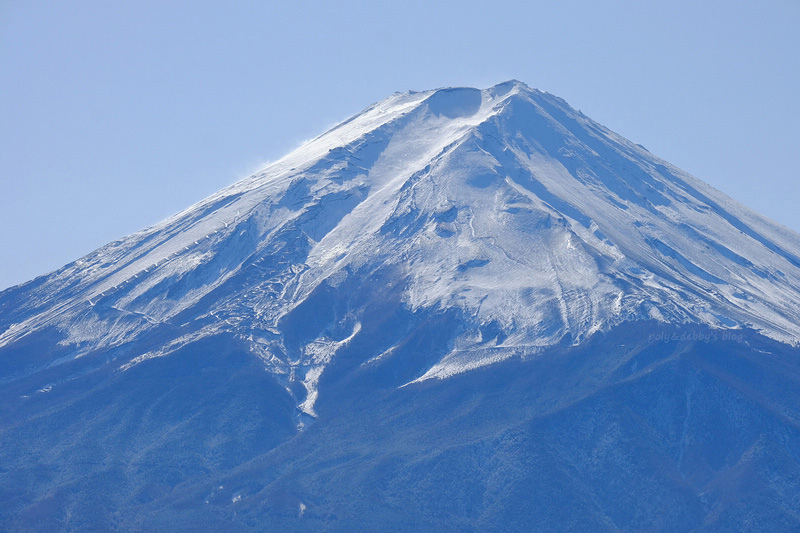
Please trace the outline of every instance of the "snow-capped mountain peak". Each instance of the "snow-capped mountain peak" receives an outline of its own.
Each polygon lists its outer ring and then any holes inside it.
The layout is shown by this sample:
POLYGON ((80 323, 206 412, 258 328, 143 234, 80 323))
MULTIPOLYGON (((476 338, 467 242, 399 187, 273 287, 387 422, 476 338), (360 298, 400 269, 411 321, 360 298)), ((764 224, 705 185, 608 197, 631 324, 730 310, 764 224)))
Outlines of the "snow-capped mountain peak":
MULTIPOLYGON (((363 343, 363 366, 391 356, 408 331, 424 317, 458 315, 457 325, 440 333, 448 338, 446 353, 435 355, 410 381, 444 377, 510 357, 526 357, 558 342, 576 343, 624 321, 695 322, 723 330, 751 328, 780 341, 797 343, 800 338, 800 238, 577 112, 560 99, 513 80, 488 89, 454 88, 396 94, 375 104, 259 172, 155 226, 108 245, 55 272, 0 294, 0 348, 46 332, 63 347, 62 361, 100 352, 121 371, 217 334, 234 337, 288 385, 303 383, 306 393, 297 398, 302 410, 313 415, 317 381, 337 355, 355 343, 363 343), (381 313, 395 313, 390 332, 382 332, 367 324, 381 313)), ((28 372, 59 362, 43 361, 28 372)))

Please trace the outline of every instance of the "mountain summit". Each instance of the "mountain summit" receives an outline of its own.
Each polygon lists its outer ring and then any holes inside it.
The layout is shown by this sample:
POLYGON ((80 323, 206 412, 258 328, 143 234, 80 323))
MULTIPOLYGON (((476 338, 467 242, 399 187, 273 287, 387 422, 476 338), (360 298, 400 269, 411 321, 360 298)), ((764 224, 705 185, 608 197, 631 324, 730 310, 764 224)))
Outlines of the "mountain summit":
MULTIPOLYGON (((373 105, 262 170, 157 225, 110 244, 54 272, 0 293, 0 379, 9 435, 33 431, 46 415, 71 409, 89 420, 88 431, 128 434, 152 447, 167 425, 179 435, 198 419, 210 429, 190 433, 205 443, 190 476, 217 474, 287 443, 296 432, 322 423, 324 411, 340 413, 348 387, 402 394, 447 387, 486 366, 494 375, 511 365, 541 364, 556 350, 611 349, 668 339, 677 342, 733 340, 740 350, 760 342, 765 353, 792 351, 800 340, 800 235, 772 222, 581 114, 554 96, 512 80, 487 89, 453 88, 396 94, 373 105), (214 425, 238 423, 194 398, 208 384, 224 405, 261 405, 271 415, 257 415, 268 422, 237 452, 230 434, 212 447, 214 425), (153 422, 146 437, 134 427, 163 402, 175 406, 175 423, 153 422), (117 393, 131 402, 128 422, 111 423, 117 393), (239 392, 204 381, 201 369, 211 369, 226 383, 249 382, 239 392), (182 380, 183 394, 157 380, 165 376, 182 380), (136 389, 143 375, 166 391, 136 389)), ((134 484, 144 506, 165 496, 189 476, 179 465, 176 479, 134 484)), ((701 491, 686 480, 684 443, 671 448, 686 498, 701 491)), ((616 519, 605 502, 593 502, 608 527, 641 527, 648 523, 616 519)), ((604 358, 601 351, 590 364, 627 365, 632 355, 604 358)), ((80 454, 62 442, 59 455, 47 464, 75 460, 80 454)), ((53 491, 76 480, 53 475, 43 486, 53 491)), ((124 452, 109 455, 123 462, 139 456, 123 444, 124 452)), ((28 453, 19 446, 6 457, 12 466, 28 453)), ((699 518, 705 502, 686 503, 699 518)), ((769 408, 793 421, 795 414, 769 408)), ((566 405, 564 398, 539 405, 566 405)))
MULTIPOLYGON (((484 90, 457 88, 396 94, 342 123, 276 163, 154 227, 111 244, 51 274, 1 294, 0 346, 11 345, 48 328, 72 358, 136 343, 147 351, 115 353, 113 363, 123 369, 213 335, 234 335, 274 373, 312 384, 341 345, 361 335, 366 312, 390 286, 407 314, 457 311, 463 322, 450 338, 451 348, 414 379, 441 377, 562 342, 575 343, 623 321, 650 319, 671 323, 691 322, 724 329, 747 327, 787 343, 800 340, 800 238, 597 124, 553 96, 512 81, 484 90), (360 296, 374 276, 380 276, 373 295, 360 296)), ((368 359, 390 356, 394 345, 388 344, 368 359)))

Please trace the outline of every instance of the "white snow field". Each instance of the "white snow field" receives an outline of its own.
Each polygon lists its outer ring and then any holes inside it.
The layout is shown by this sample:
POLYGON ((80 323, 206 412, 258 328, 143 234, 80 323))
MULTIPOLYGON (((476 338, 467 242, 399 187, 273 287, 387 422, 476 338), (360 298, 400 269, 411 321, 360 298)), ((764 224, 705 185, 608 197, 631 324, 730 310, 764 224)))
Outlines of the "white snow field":
MULTIPOLYGON (((315 316, 313 296, 330 289, 354 293, 371 272, 392 272, 389 285, 400 291, 402 305, 409 313, 457 310, 466 318, 449 351, 414 379, 442 378, 511 357, 532 356, 545 347, 564 342, 576 344, 621 322, 643 320, 701 324, 722 330, 750 328, 779 341, 796 345, 800 339, 800 236, 767 219, 579 113, 554 96, 512 80, 485 90, 454 88, 396 94, 364 110, 266 168, 153 227, 116 241, 57 271, 0 294, 0 301, 14 301, 0 325, 0 347, 15 343, 38 331, 58 329, 67 361, 100 349, 121 348, 138 339, 150 338, 146 353, 120 351, 110 363, 121 371, 223 331, 234 335, 288 386, 302 383, 307 395, 296 399, 301 410, 313 416, 317 382, 340 348, 358 339, 367 307, 356 298, 332 315, 315 316), (287 341, 286 317, 305 305, 304 319, 328 324, 317 337, 287 341)), ((371 355, 365 365, 392 354, 392 348, 371 355)))

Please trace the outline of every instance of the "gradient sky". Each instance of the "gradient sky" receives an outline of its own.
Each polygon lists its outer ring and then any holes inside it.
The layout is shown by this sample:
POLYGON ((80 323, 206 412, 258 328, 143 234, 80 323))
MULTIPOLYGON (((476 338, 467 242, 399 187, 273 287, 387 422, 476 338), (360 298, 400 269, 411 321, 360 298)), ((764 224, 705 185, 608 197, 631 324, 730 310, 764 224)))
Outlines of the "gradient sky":
POLYGON ((594 119, 786 226, 800 231, 800 185, 796 159, 800 152, 800 7, 798 0, 732 1, 694 1, 392 2, 267 2, 87 1, 53 2, 0 0, 0 289, 34 278, 77 258, 110 241, 157 222, 250 173, 336 123, 396 91, 464 85, 484 88, 513 77, 559 96, 594 119))

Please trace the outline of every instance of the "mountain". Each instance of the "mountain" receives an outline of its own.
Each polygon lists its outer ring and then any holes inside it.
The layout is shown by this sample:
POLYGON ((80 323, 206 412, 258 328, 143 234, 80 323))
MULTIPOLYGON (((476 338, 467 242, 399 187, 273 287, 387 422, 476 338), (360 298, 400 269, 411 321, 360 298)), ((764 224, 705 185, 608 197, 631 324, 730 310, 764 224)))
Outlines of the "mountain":
POLYGON ((148 230, 118 240, 61 269, 0 293, 0 523, 6 529, 328 529, 405 530, 654 529, 658 530, 800 528, 800 366, 800 235, 779 226, 581 114, 554 96, 512 81, 485 90, 456 88, 394 94, 265 168, 148 230))

